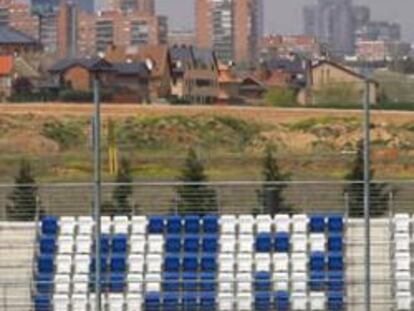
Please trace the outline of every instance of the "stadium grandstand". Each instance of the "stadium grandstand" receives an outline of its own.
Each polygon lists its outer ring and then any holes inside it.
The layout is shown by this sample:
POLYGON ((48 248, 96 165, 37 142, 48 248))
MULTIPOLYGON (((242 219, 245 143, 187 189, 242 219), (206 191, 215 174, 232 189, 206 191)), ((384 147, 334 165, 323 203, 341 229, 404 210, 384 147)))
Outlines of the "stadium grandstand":
MULTIPOLYGON (((269 214, 245 208, 253 203, 244 197, 243 188, 255 188, 251 185, 219 185, 227 190, 220 192, 223 205, 218 211, 182 214, 172 209, 153 207, 171 204, 171 198, 163 199, 164 191, 148 194, 139 212, 126 215, 101 215, 100 228, 101 234, 96 240, 94 219, 87 210, 78 207, 88 201, 75 200, 60 210, 46 206, 54 203, 57 195, 49 189, 41 191, 43 198, 43 211, 36 216, 34 221, 19 222, 5 219, 0 224, 0 309, 6 311, 96 311, 95 276, 100 279, 102 311, 215 310, 231 311, 310 310, 364 310, 364 223, 362 218, 349 216, 346 206, 346 197, 326 182, 313 189, 327 194, 313 203, 303 199, 304 193, 311 192, 314 184, 305 182, 302 193, 293 191, 292 199, 306 201, 304 208, 285 213, 269 214), (94 244, 99 239, 100 245, 99 258, 94 244), (96 270, 96 260, 100 263, 100 271, 96 270), (233 198, 229 202, 225 194, 233 198), (314 208, 305 208, 309 203, 314 208)), ((371 218, 371 254, 372 310, 412 310, 412 218, 410 214, 390 209, 384 216, 371 218)), ((75 198, 77 192, 63 187, 59 192, 60 197, 65 191, 75 198)), ((139 189, 156 186, 137 185, 139 189)), ((84 187, 79 187, 77 191, 86 191, 84 187)))

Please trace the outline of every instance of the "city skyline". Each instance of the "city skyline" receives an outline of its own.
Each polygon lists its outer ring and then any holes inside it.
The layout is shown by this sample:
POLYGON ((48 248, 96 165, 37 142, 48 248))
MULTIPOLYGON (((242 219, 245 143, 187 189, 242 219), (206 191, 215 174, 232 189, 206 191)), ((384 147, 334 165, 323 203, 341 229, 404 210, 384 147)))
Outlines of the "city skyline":
MULTIPOLYGON (((275 33, 298 34, 303 32, 303 28, 302 13, 304 5, 316 3, 316 1, 304 0, 284 1, 283 7, 279 1, 273 0, 264 0, 266 8, 265 10, 265 33, 275 33), (282 6, 284 10, 276 10, 282 6), (298 21, 292 24, 292 20, 298 21)), ((383 0, 353 0, 354 5, 368 5, 371 10, 373 19, 401 23, 403 39, 414 43, 414 20, 411 12, 414 12, 414 2, 411 0, 399 0, 395 1, 383 0)), ((167 14, 169 17, 171 29, 180 28, 190 28, 194 27, 194 11, 193 6, 194 0, 157 0, 157 11, 161 14, 167 14)))

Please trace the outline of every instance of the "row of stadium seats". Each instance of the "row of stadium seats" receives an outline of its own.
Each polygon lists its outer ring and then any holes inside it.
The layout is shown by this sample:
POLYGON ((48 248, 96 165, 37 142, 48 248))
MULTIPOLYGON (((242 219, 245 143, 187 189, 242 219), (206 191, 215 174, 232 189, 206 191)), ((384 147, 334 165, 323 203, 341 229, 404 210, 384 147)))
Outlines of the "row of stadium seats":
MULTIPOLYGON (((344 229, 342 215, 316 215, 308 216, 300 214, 291 216, 285 215, 263 215, 185 216, 136 216, 129 218, 124 216, 102 217, 102 234, 99 238, 101 247, 101 286, 108 311, 137 310, 144 308, 148 310, 167 310, 194 304, 199 308, 229 310, 236 308, 240 310, 270 310, 276 306, 281 310, 326 310, 340 310, 344 304, 344 229)), ((93 235, 94 221, 89 217, 44 217, 40 223, 38 240, 39 244, 35 276, 37 283, 34 299, 36 311, 50 311, 53 305, 59 311, 93 311, 94 295, 95 265, 96 260, 93 235)))

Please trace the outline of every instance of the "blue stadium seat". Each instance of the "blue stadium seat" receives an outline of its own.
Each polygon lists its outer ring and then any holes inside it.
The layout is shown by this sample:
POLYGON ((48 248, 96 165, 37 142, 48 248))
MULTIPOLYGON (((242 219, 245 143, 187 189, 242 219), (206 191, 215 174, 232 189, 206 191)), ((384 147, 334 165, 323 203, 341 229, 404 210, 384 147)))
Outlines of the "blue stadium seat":
POLYGON ((112 273, 110 274, 109 287, 110 291, 114 293, 120 293, 124 292, 125 286, 125 274, 123 273, 112 273))
POLYGON ((207 215, 203 217, 203 229, 204 233, 214 234, 218 233, 219 229, 218 221, 219 217, 216 215, 207 215))
POLYGON ((201 258, 201 264, 200 264, 202 272, 213 272, 217 270, 217 266, 216 257, 213 255, 203 255, 201 258))
POLYGON ((200 244, 199 237, 198 235, 188 235, 184 237, 184 252, 191 253, 198 253, 200 244))
POLYGON ((172 234, 180 234, 182 229, 182 220, 180 216, 169 216, 167 219, 167 233, 172 234))
POLYGON ((261 271, 263 272, 259 272, 255 273, 255 291, 270 291, 271 289, 271 274, 268 272, 261 271))
POLYGON ((310 270, 313 271, 323 271, 325 267, 325 255, 323 252, 319 252, 312 252, 310 256, 310 270))
POLYGON ((102 234, 100 238, 100 244, 101 254, 103 255, 107 255, 109 253, 110 249, 110 236, 107 234, 102 234))
POLYGON ((207 291, 209 292, 201 292, 200 295, 200 310, 205 311, 212 311, 216 309, 216 294, 213 292, 207 291))
POLYGON ((200 275, 200 284, 199 289, 204 292, 215 291, 216 289, 216 283, 215 285, 216 276, 214 272, 202 272, 200 275))
POLYGON ((196 291, 197 289, 197 273, 195 272, 184 272, 182 275, 182 287, 183 291, 196 291))
POLYGON ((41 222, 41 231, 43 235, 56 235, 58 230, 58 218, 56 217, 51 216, 47 216, 43 218, 41 222))
POLYGON ((179 253, 181 250, 181 239, 180 235, 169 235, 166 237, 165 250, 168 253, 179 253))
POLYGON ((270 252, 271 250, 271 239, 272 241, 271 234, 269 233, 259 233, 256 238, 256 244, 255 242, 256 251, 259 252, 270 252))
POLYGON ((54 257, 50 255, 41 255, 37 257, 38 273, 41 274, 52 274, 54 271, 54 257))
POLYGON ((275 234, 274 245, 275 251, 278 252, 289 252, 289 234, 285 232, 279 232, 275 234))
POLYGON ((160 234, 164 232, 164 218, 161 216, 151 216, 149 217, 148 228, 148 233, 151 234, 160 234))
POLYGON ((38 274, 36 277, 36 283, 37 293, 42 294, 51 294, 53 290, 53 274, 47 273, 43 273, 45 274, 38 274))
MULTIPOLYGON (((101 258, 100 264, 101 272, 102 273, 106 272, 108 267, 108 259, 106 255, 102 255, 101 258)), ((96 266, 96 257, 93 257, 90 264, 90 270, 93 274, 96 270, 95 271, 96 266)))
POLYGON ((177 292, 180 290, 179 285, 180 284, 179 282, 180 274, 176 272, 165 272, 163 275, 163 290, 166 292, 177 292))
POLYGON ((42 235, 40 238, 39 245, 40 243, 40 253, 43 254, 47 254, 51 255, 55 253, 56 249, 56 240, 55 236, 46 235, 48 236, 42 235))
POLYGON ((184 292, 182 296, 182 302, 184 311, 185 310, 196 310, 198 305, 198 296, 196 292, 184 292))
POLYGON ((216 253, 218 249, 218 237, 217 235, 209 234, 210 235, 205 235, 202 240, 202 251, 205 253, 216 253))
POLYGON ((271 295, 269 291, 263 291, 261 292, 256 292, 255 295, 255 310, 258 311, 267 311, 271 309, 271 295))
POLYGON ((343 248, 343 238, 341 234, 330 234, 328 237, 328 251, 331 252, 342 252, 343 248))
POLYGON ((36 295, 34 298, 34 307, 35 311, 50 311, 51 309, 51 303, 50 296, 46 295, 36 295))
POLYGON ((150 311, 157 311, 161 309, 161 294, 158 292, 149 292, 145 294, 144 304, 145 308, 145 310, 150 311))
POLYGON ((177 255, 167 255, 165 258, 164 270, 167 272, 179 272, 180 270, 180 257, 177 255))
POLYGON ((117 256, 112 256, 112 258, 110 260, 110 268, 111 272, 125 272, 126 270, 126 257, 123 255, 115 255, 117 256))
POLYGON ((325 217, 321 215, 312 215, 311 217, 310 215, 309 227, 309 231, 313 233, 323 233, 325 230, 325 217))
POLYGON ((112 237, 112 253, 114 253, 125 254, 127 250, 128 240, 128 239, 127 235, 123 234, 117 234, 112 237))
POLYGON ((198 257, 195 255, 186 255, 183 259, 183 264, 182 262, 183 270, 183 271, 188 272, 194 272, 198 270, 198 257))
POLYGON ((289 293, 286 291, 277 291, 274 296, 275 308, 275 310, 280 311, 288 311, 289 309, 289 293))
POLYGON ((343 269, 343 253, 341 252, 330 252, 328 255, 328 270, 331 271, 342 271, 343 269))
POLYGON ((184 228, 185 226, 185 232, 188 234, 198 234, 200 230, 200 217, 198 216, 185 216, 184 219, 184 224, 185 222, 184 228))
POLYGON ((343 299, 343 293, 341 292, 328 292, 328 310, 333 311, 335 311, 342 310, 344 306, 343 299))
POLYGON ((325 272, 323 271, 311 271, 310 274, 310 280, 309 284, 312 291, 316 291, 323 290, 325 286, 325 272))
POLYGON ((328 273, 328 283, 327 281, 329 291, 342 291, 344 287, 344 275, 343 271, 332 271, 328 273))
POLYGON ((179 298, 179 294, 175 292, 166 292, 168 293, 164 293, 162 298, 164 299, 162 300, 163 306, 163 310, 166 311, 174 311, 179 309, 180 300, 179 298))
POLYGON ((328 217, 328 231, 331 233, 341 233, 343 230, 343 216, 341 215, 332 215, 328 217))

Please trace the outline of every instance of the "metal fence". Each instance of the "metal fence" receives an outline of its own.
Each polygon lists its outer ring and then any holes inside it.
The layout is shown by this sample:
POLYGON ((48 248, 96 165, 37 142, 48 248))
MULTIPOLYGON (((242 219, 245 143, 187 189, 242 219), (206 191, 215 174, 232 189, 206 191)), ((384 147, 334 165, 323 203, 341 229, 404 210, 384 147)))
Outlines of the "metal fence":
MULTIPOLYGON (((185 183, 163 183, 103 184, 103 214, 111 215, 116 214, 139 215, 195 213, 243 214, 280 213, 342 213, 348 218, 346 245, 347 251, 345 262, 347 267, 346 300, 347 310, 362 310, 364 303, 364 226, 361 218, 363 207, 363 182, 354 182, 321 181, 323 182, 294 182, 272 183, 250 182, 185 183)), ((33 309, 31 295, 33 287, 33 260, 36 249, 36 224, 32 220, 36 220, 42 215, 70 216, 92 215, 93 183, 78 184, 46 184, 34 186, 28 185, 17 187, 13 185, 0 185, 0 310, 9 311, 24 311, 33 309)), ((372 271, 372 310, 395 310, 395 299, 393 292, 394 281, 391 270, 393 259, 389 227, 391 223, 391 216, 396 213, 413 211, 414 195, 413 182, 377 181, 371 184, 372 229, 371 234, 371 248, 373 256, 370 263, 372 271)))

